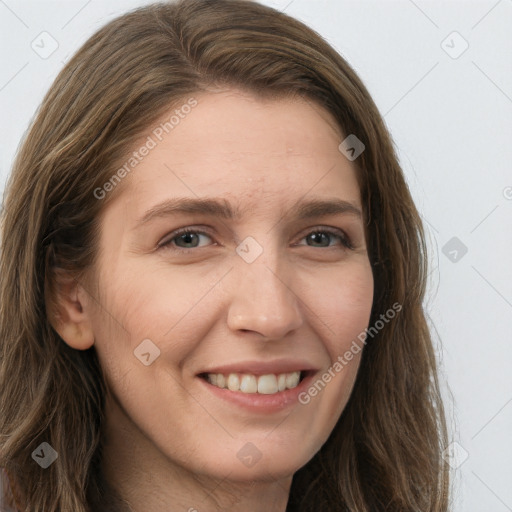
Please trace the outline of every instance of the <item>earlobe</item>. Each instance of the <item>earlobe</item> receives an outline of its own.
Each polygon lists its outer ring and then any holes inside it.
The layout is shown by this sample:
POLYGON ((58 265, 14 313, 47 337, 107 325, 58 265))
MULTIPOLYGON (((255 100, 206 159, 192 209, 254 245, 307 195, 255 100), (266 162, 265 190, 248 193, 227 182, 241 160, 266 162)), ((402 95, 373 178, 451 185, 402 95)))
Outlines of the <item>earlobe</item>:
POLYGON ((84 326, 86 325, 80 324, 67 323, 65 324, 61 324, 59 329, 54 328, 65 342, 70 346, 78 350, 85 350, 90 348, 94 343, 94 338, 92 335, 92 331, 84 326))
POLYGON ((55 285, 53 293, 50 292, 48 287, 45 287, 45 297, 48 319, 54 329, 64 341, 71 347, 78 350, 85 350, 91 347, 94 343, 94 335, 88 306, 87 293, 80 283, 74 279, 69 277, 65 278, 61 276, 55 285))

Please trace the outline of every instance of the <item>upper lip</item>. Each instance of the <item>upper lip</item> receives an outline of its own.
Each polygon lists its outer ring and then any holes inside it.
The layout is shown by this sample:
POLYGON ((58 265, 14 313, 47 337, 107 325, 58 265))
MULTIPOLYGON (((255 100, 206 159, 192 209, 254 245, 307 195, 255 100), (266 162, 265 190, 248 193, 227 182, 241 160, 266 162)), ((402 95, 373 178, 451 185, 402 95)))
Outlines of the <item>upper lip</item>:
POLYGON ((296 371, 316 371, 317 369, 309 362, 305 360, 293 359, 282 359, 271 361, 258 361, 254 360, 231 363, 220 366, 211 367, 198 373, 201 374, 208 373, 215 374, 246 373, 256 375, 290 373, 296 371))

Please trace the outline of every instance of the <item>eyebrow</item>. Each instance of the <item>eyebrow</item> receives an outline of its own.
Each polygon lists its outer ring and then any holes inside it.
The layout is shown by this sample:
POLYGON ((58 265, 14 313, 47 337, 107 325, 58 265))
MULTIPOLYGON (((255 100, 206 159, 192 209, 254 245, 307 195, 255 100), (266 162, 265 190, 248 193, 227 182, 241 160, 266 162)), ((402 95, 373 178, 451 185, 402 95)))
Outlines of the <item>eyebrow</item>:
MULTIPOLYGON (((201 214, 226 220, 240 220, 244 213, 237 207, 233 207, 225 198, 191 198, 183 197, 165 200, 146 211, 142 217, 136 221, 136 227, 146 224, 153 219, 170 216, 174 214, 201 214)), ((306 201, 300 201, 285 214, 289 217, 294 217, 300 220, 330 215, 343 214, 349 214, 362 219, 362 211, 351 202, 336 198, 330 199, 314 199, 306 201)))

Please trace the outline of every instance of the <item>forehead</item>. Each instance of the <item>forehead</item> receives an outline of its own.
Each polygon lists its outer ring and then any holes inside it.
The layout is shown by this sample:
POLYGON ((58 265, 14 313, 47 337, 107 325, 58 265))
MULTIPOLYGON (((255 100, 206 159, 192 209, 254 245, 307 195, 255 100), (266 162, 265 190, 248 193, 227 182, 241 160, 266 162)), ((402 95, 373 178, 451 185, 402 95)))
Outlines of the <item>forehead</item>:
POLYGON ((142 141, 150 137, 154 145, 133 170, 122 194, 136 211, 174 196, 189 197, 213 196, 230 198, 237 208, 247 210, 250 203, 252 210, 268 206, 273 202, 284 206, 287 201, 295 202, 305 194, 339 196, 352 200, 360 200, 354 164, 344 157, 338 148, 344 137, 333 116, 313 101, 300 98, 260 99, 249 93, 236 90, 194 94, 197 104, 179 117, 179 122, 172 126, 168 123, 176 108, 167 112, 143 134, 142 141))

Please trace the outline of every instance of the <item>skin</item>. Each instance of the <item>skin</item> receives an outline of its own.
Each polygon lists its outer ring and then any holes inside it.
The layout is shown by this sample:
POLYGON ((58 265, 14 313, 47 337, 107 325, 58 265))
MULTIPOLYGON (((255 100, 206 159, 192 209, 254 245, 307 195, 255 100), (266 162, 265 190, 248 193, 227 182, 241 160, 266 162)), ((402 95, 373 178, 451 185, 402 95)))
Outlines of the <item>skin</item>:
POLYGON ((307 406, 299 403, 271 415, 244 410, 213 395, 195 374, 207 367, 246 360, 269 360, 291 357, 304 358, 316 367, 320 378, 368 325, 373 297, 373 278, 366 247, 363 219, 349 212, 299 220, 289 213, 300 200, 340 198, 362 208, 355 166, 337 149, 344 137, 331 114, 310 101, 299 99, 260 100, 248 92, 231 89, 195 95, 199 103, 137 166, 102 213, 98 262, 91 272, 96 286, 77 285, 63 288, 58 332, 69 345, 80 350, 95 346, 111 392, 107 401, 105 473, 135 512, 243 510, 249 512, 285 512, 293 474, 313 457, 330 435, 348 400, 360 364, 359 352, 307 406), (239 220, 220 219, 203 214, 179 213, 158 217, 137 228, 137 220, 160 201, 176 197, 207 197, 222 197, 244 212, 239 220), (143 339, 150 339, 160 349, 160 357, 146 367, 133 354, 143 339), (250 264, 235 252, 238 245, 250 235, 264 251, 250 264), (249 441, 261 452, 261 459, 250 468, 241 463, 236 453, 249 441), (187 225, 208 232, 184 240, 172 233, 187 225), (314 236, 330 226, 349 238, 354 248, 346 248, 337 234, 314 236), (157 248, 160 241, 170 241, 169 246, 157 248))

